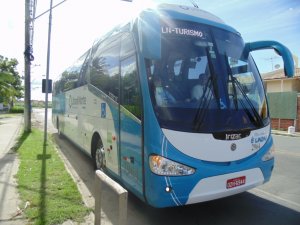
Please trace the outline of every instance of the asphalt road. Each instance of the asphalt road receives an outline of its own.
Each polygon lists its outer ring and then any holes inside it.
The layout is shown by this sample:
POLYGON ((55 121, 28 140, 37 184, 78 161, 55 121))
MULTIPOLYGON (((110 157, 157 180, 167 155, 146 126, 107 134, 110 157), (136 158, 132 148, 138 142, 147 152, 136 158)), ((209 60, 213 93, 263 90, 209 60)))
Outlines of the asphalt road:
MULTIPOLYGON (((300 219, 300 138, 273 135, 276 149, 276 161, 274 171, 270 182, 252 190, 238 195, 208 202, 181 207, 161 209, 156 209, 146 205, 134 196, 129 193, 128 204, 128 220, 127 224, 134 225, 140 224, 147 225, 210 225, 222 224, 235 225, 300 225, 300 219)), ((60 138, 55 132, 53 135, 71 172, 75 178, 81 190, 84 200, 90 207, 94 207, 94 173, 91 159, 64 138, 60 138)), ((104 213, 107 220, 113 223, 116 222, 114 203, 114 194, 106 187, 103 197, 104 213)))
MULTIPOLYGON (((269 198, 270 198, 283 205, 300 213, 300 153, 300 137, 292 137, 276 135, 273 135, 274 139, 276 155, 274 172, 270 182, 256 189, 269 198)), ((297 224, 300 224, 300 219, 299 219, 297 224)))

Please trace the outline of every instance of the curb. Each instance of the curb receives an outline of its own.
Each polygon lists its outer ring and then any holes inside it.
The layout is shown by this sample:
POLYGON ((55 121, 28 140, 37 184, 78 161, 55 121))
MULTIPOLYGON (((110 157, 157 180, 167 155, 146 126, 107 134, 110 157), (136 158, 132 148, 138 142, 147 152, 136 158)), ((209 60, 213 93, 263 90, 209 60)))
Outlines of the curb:
POLYGON ((289 133, 286 131, 271 130, 271 134, 276 135, 288 136, 293 137, 300 137, 300 133, 297 132, 293 133, 289 133))

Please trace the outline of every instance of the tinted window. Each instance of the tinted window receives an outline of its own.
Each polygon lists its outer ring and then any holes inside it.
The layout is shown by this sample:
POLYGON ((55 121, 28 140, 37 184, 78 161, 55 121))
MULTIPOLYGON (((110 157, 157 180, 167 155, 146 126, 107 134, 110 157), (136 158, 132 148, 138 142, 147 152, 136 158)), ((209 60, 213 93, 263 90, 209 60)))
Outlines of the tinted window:
POLYGON ((78 59, 75 63, 62 73, 60 78, 56 83, 55 81, 55 85, 54 89, 55 93, 58 93, 70 90, 75 88, 78 87, 78 83, 82 66, 87 56, 89 51, 88 51, 78 59))
POLYGON ((121 52, 121 58, 124 58, 132 55, 135 54, 135 48, 134 43, 130 35, 131 34, 125 34, 122 39, 121 52))
POLYGON ((80 76, 78 84, 80 86, 87 84, 88 79, 87 74, 88 76, 88 62, 89 64, 90 54, 91 50, 88 50, 86 54, 86 57, 83 64, 80 72, 80 76))
POLYGON ((135 55, 132 56, 126 59, 121 62, 121 76, 122 78, 121 83, 122 81, 121 103, 124 107, 138 118, 141 119, 141 103, 140 94, 139 81, 137 71, 135 55))
POLYGON ((118 101, 119 91, 119 42, 115 41, 107 46, 101 47, 97 50, 93 58, 91 63, 90 74, 90 83, 102 91, 109 96, 115 101, 118 101))
POLYGON ((121 102, 122 106, 126 108, 130 112, 138 118, 141 119, 141 97, 139 81, 137 70, 135 51, 135 46, 132 38, 130 34, 125 34, 122 39, 121 48, 121 58, 123 59, 121 62, 121 102))
POLYGON ((161 127, 180 131, 205 133, 230 131, 243 129, 247 130, 260 128, 269 124, 269 120, 266 100, 260 76, 251 57, 245 59, 243 54, 244 44, 240 36, 234 33, 201 24, 178 21, 167 23, 161 22, 161 59, 146 59, 146 68, 153 107, 161 127))

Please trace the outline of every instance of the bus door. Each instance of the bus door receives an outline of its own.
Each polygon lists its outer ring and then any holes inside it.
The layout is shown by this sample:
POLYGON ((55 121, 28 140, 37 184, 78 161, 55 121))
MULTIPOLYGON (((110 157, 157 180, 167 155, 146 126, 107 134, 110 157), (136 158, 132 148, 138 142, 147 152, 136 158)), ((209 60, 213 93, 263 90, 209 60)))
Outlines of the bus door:
POLYGON ((142 136, 141 113, 142 113, 141 106, 140 88, 137 70, 135 53, 123 58, 122 57, 122 50, 121 52, 121 88, 120 95, 121 99, 120 104, 120 151, 121 179, 130 186, 133 190, 141 194, 142 192, 142 170, 143 166, 142 155, 142 136))

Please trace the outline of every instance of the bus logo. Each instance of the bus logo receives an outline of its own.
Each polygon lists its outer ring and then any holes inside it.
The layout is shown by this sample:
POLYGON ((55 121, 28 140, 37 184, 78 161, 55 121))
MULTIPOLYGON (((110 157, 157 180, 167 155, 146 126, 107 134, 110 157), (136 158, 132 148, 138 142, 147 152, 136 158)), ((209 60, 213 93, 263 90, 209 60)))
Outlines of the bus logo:
POLYGON ((233 143, 231 145, 231 150, 234 151, 235 151, 237 146, 235 145, 237 144, 233 143))
POLYGON ((235 134, 225 134, 226 141, 227 140, 237 140, 242 138, 241 135, 242 137, 241 133, 237 133, 235 134))

